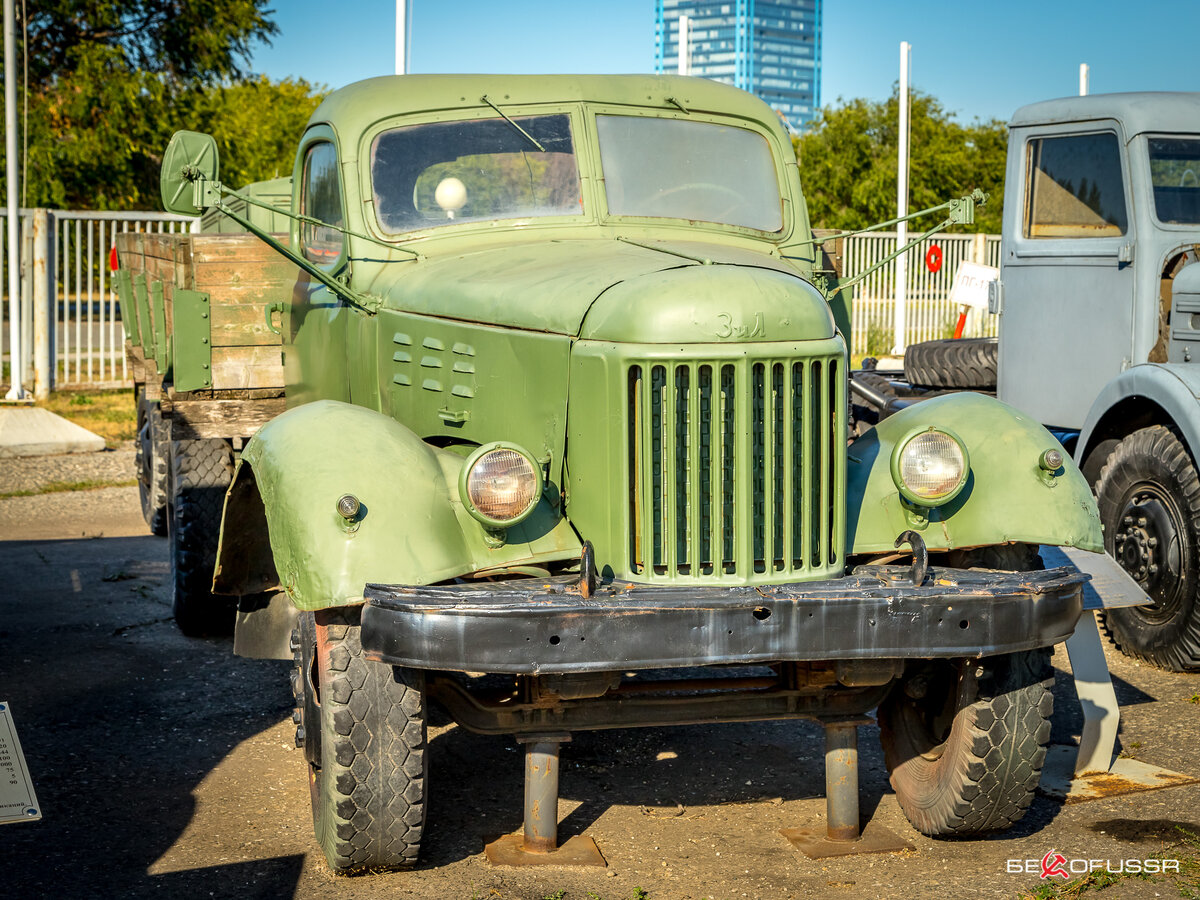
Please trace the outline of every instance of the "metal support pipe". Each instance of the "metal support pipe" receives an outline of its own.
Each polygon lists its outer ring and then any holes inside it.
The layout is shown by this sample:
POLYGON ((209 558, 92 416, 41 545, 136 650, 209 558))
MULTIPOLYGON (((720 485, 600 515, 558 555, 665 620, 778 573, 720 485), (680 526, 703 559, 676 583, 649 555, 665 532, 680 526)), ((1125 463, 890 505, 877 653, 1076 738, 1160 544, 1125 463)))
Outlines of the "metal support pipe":
POLYGON ((827 839, 834 841, 856 841, 860 836, 857 733, 857 724, 842 722, 826 722, 825 726, 826 756, 827 839))
POLYGON ((38 400, 47 399, 53 384, 50 343, 53 325, 50 298, 49 257, 50 242, 48 212, 43 208, 37 208, 32 215, 32 315, 34 379, 34 397, 38 400))
POLYGON ((13 0, 4 0, 4 53, 6 178, 7 200, 7 251, 11 381, 7 399, 21 399, 25 396, 22 384, 23 371, 20 302, 18 226, 18 200, 19 194, 17 148, 15 17, 13 0))
POLYGON ((526 747, 524 825, 522 848, 525 852, 548 853, 557 849, 557 810, 559 791, 559 751, 561 743, 571 740, 568 735, 537 735, 522 739, 526 747))

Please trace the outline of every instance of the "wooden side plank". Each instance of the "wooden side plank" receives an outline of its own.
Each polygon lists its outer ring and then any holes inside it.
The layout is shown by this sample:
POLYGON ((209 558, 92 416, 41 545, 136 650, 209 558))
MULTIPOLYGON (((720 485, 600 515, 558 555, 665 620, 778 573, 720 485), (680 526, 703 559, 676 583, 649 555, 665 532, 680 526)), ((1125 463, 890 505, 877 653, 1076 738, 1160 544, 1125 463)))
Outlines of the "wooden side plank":
POLYGON ((213 390, 278 387, 284 385, 284 378, 281 352, 279 346, 245 346, 241 347, 214 347, 212 356, 213 390))
POLYGON ((181 439, 192 439, 250 437, 264 424, 286 409, 286 401, 282 398, 255 400, 210 400, 174 401, 170 406, 172 436, 181 439))

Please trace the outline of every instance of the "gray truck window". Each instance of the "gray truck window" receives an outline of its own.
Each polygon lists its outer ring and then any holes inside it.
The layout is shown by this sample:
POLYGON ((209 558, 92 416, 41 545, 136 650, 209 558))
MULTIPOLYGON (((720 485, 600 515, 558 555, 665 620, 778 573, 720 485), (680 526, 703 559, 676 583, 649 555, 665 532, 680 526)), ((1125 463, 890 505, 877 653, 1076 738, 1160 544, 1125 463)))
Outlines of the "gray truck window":
POLYGON ((395 233, 478 220, 574 215, 582 213, 582 200, 568 114, 514 118, 519 128, 501 117, 410 126, 384 131, 373 140, 371 154, 372 187, 378 221, 384 232, 395 233))
POLYGON ((750 130, 712 123, 643 117, 599 115, 597 124, 608 209, 612 215, 685 219, 746 227, 769 232, 779 231, 783 225, 780 192, 770 147, 764 137, 750 130))
POLYGON ((1096 134, 1036 139, 1027 144, 1025 236, 1033 238, 1080 238, 1118 236, 1126 233, 1127 219, 1119 144, 1115 133, 1096 134))
POLYGON ((1148 144, 1155 213, 1159 221, 1168 224, 1200 224, 1200 138, 1150 138, 1148 144))
MULTIPOLYGON (((300 206, 301 213, 339 227, 343 226, 342 202, 337 168, 336 151, 332 143, 320 142, 309 147, 305 155, 300 206)), ((343 235, 333 228, 304 222, 301 226, 301 242, 305 257, 314 262, 325 264, 335 261, 342 251, 343 235)))

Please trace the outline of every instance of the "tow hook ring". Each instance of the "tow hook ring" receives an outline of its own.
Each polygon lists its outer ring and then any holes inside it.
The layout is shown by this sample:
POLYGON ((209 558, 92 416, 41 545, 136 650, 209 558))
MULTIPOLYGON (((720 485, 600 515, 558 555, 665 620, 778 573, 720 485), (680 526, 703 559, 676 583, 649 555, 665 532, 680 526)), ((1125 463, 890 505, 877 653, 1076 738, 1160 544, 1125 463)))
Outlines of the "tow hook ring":
POLYGON ((594 550, 590 541, 585 541, 580 561, 580 578, 578 584, 580 595, 585 599, 592 597, 595 592, 597 584, 597 575, 594 557, 594 550))
POLYGON ((912 549, 914 560, 910 575, 911 580, 914 586, 921 586, 926 578, 929 566, 929 560, 927 548, 920 534, 912 530, 906 530, 897 537, 894 547, 898 549, 907 542, 912 549))

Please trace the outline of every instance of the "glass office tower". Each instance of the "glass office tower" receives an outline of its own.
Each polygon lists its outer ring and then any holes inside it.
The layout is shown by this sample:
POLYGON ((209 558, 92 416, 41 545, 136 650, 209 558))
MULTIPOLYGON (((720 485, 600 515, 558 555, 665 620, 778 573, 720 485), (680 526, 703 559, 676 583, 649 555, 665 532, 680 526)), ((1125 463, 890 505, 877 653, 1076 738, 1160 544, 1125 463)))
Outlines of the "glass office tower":
POLYGON ((679 17, 688 16, 688 74, 725 82, 754 93, 775 109, 792 129, 801 129, 814 115, 820 103, 821 28, 822 0, 728 0, 722 3, 705 0, 656 0, 656 73, 679 72, 679 17))

